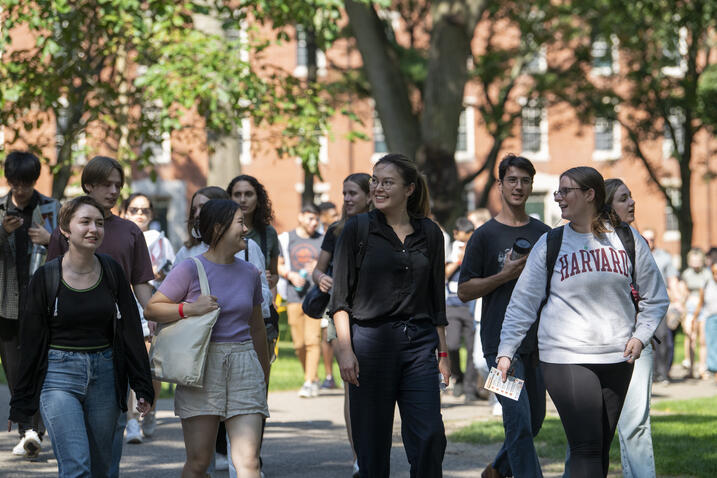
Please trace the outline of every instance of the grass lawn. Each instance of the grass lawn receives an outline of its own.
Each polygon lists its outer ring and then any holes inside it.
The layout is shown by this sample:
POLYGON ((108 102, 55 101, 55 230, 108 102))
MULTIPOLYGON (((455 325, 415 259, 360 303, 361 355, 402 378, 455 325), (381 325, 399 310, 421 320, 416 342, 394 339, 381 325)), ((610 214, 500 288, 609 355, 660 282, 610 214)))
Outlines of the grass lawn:
MULTIPOLYGON (((658 476, 687 476, 711 478, 717 476, 717 397, 661 402, 653 406, 651 420, 654 452, 658 476)), ((539 456, 558 461, 564 460, 567 442, 560 420, 556 417, 547 417, 539 434, 536 439, 536 446, 539 456)), ((492 420, 484 422, 477 422, 457 431, 450 436, 451 440, 477 444, 498 443, 504 439, 502 420, 492 420)), ((610 472, 621 472, 619 445, 616 436, 612 444, 610 455, 610 472)))

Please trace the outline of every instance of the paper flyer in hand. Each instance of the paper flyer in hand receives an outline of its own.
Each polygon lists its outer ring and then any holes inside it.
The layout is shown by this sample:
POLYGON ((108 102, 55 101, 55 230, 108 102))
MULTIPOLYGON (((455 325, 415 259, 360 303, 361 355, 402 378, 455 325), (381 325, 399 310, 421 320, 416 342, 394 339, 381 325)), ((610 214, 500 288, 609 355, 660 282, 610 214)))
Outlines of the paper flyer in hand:
POLYGON ((484 388, 495 393, 517 401, 523 388, 524 380, 519 379, 508 375, 506 382, 502 381, 501 373, 497 368, 493 367, 490 371, 489 375, 485 383, 484 388))

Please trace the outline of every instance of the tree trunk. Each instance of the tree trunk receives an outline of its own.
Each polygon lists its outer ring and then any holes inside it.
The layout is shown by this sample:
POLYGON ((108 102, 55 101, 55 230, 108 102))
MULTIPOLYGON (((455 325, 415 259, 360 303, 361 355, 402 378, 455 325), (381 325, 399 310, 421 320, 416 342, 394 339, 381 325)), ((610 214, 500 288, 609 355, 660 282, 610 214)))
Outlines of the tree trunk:
MULTIPOLYGON (((313 26, 305 26, 307 57, 307 83, 311 85, 317 82, 318 76, 317 53, 317 49, 315 31, 313 26)), ((304 188, 302 194, 302 206, 306 204, 314 204, 314 174, 306 167, 304 167, 304 188)), ((320 131, 315 134, 322 134, 320 131)))

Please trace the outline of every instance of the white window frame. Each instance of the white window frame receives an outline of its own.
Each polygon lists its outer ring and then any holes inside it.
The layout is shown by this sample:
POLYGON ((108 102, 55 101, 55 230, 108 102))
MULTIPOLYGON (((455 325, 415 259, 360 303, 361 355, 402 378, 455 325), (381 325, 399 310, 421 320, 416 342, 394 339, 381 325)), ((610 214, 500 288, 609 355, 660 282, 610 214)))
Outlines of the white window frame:
MULTIPOLYGON (((304 78, 308 75, 308 66, 305 64, 299 64, 299 49, 306 48, 306 39, 301 39, 301 35, 303 34, 303 26, 297 24, 295 28, 296 62, 296 66, 293 73, 295 77, 304 78)), ((327 72, 326 66, 327 66, 326 54, 321 50, 317 48, 317 76, 325 76, 327 72)))
POLYGON ((619 73, 619 41, 616 35, 612 34, 607 38, 603 37, 596 38, 591 44, 591 65, 594 58, 593 54, 596 42, 606 42, 605 48, 610 47, 611 63, 609 66, 592 66, 590 73, 594 76, 608 76, 619 73), (609 40, 609 46, 607 44, 609 40))
POLYGON ((521 149, 522 147, 523 125, 523 114, 522 110, 526 108, 541 108, 541 119, 539 127, 540 137, 540 149, 536 151, 530 151, 522 150, 521 155, 531 160, 545 162, 550 159, 549 152, 549 140, 548 136, 549 132, 547 109, 544 105, 540 105, 539 99, 532 99, 533 105, 528 105, 529 101, 523 97, 518 100, 521 107, 521 123, 520 127, 521 141, 521 149))
POLYGON ((680 56, 679 64, 675 66, 663 67, 661 71, 664 75, 678 78, 683 77, 687 70, 687 31, 686 27, 680 27, 678 34, 679 35, 678 44, 678 53, 680 56))
POLYGON ((372 130, 371 139, 373 152, 370 159, 372 164, 374 164, 382 157, 388 154, 388 147, 386 139, 378 113, 378 112, 373 104, 372 115, 372 130), (380 133, 383 137, 383 143, 386 147, 386 151, 375 151, 376 143, 376 135, 380 133))
MULTIPOLYGON (((683 124, 684 120, 682 112, 678 109, 672 109, 668 116, 668 120, 677 134, 682 136, 681 142, 682 140, 684 143, 684 129, 683 124)), ((662 149, 663 161, 669 160, 672 156, 674 149, 673 139, 666 134, 668 131, 666 123, 663 127, 663 132, 662 149)), ((686 145, 682 145, 683 153, 686 145)))
MULTIPOLYGON (((679 242, 681 238, 681 234, 679 228, 676 230, 667 230, 667 214, 674 214, 666 200, 665 202, 665 228, 662 238, 663 242, 679 242)), ((681 201, 679 194, 679 189, 681 185, 681 181, 677 178, 667 178, 662 181, 662 185, 667 188, 670 195, 672 196, 673 200, 681 201)))
POLYGON ((613 145, 611 150, 597 150, 597 124, 599 120, 609 121, 605 118, 596 118, 593 125, 594 131, 594 144, 592 158, 595 161, 612 161, 620 159, 622 151, 621 125, 617 119, 612 119, 612 129, 613 145))
MULTIPOLYGON (((313 186, 314 194, 314 200, 321 202, 328 202, 330 199, 331 183, 327 182, 315 182, 313 186)), ((305 186, 303 182, 299 182, 294 184, 294 188, 296 192, 300 195, 304 193, 305 186)))
MULTIPOLYGON (((455 158, 457 162, 472 162, 476 160, 475 145, 475 109, 472 103, 473 98, 466 98, 466 105, 461 113, 464 117, 466 142, 466 150, 460 150, 456 149, 455 158)), ((458 142, 456 144, 458 147, 458 142)))
MULTIPOLYGON (((161 141, 158 143, 154 143, 150 141, 142 141, 141 149, 143 152, 149 149, 152 153, 150 160, 154 165, 165 165, 171 163, 172 154, 171 135, 169 132, 165 131, 161 135, 161 141)), ((151 108, 161 108, 161 103, 159 99, 154 105, 148 106, 151 108)))
POLYGON ((252 161, 251 148, 251 119, 246 117, 241 119, 241 122, 239 126, 240 130, 239 144, 238 144, 240 164, 245 165, 250 165, 252 161))
POLYGON ((547 50, 545 45, 541 45, 531 58, 526 61, 525 68, 525 72, 529 74, 535 74, 544 73, 547 69, 547 50))
POLYGON ((545 223, 552 227, 558 226, 561 220, 561 211, 553 197, 553 191, 559 187, 559 176, 540 172, 537 172, 533 179, 533 184, 532 195, 543 195, 544 203, 544 215, 545 223))

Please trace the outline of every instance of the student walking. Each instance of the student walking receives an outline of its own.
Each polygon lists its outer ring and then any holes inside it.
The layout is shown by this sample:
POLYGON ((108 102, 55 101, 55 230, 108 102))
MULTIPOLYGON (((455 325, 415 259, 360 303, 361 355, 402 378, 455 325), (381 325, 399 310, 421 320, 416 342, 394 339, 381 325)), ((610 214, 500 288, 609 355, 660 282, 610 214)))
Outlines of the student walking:
POLYGON ((504 319, 498 351, 498 368, 505 379, 520 344, 540 314, 538 337, 540 364, 547 388, 561 418, 570 448, 569 474, 573 478, 607 476, 610 446, 631 378, 633 366, 664 316, 669 302, 664 284, 647 245, 634 229, 627 230, 635 245, 635 266, 631 262, 625 245, 616 230, 622 223, 607 202, 603 178, 594 168, 576 167, 563 172, 555 198, 568 224, 562 228, 560 243, 553 232, 543 235, 533 248, 514 290, 504 319), (546 295, 548 277, 547 254, 557 243, 559 248, 546 295), (636 322, 631 284, 639 293, 641 298, 636 322), (632 267, 636 267, 636 283, 632 284, 632 267))
MULTIPOLYGON (((337 241, 349 218, 368 212, 371 206, 370 189, 370 175, 363 173, 355 173, 346 177, 343 183, 343 210, 341 219, 327 228, 321 247, 321 252, 312 276, 314 281, 319 287, 321 291, 327 293, 331 292, 333 285, 333 259, 337 241)), ((349 440, 354 458, 353 469, 353 476, 357 478, 359 474, 358 462, 353 441, 351 423, 349 411, 349 403, 348 382, 344 382, 344 416, 349 440)), ((327 329, 327 340, 330 344, 336 340, 336 329, 333 319, 329 319, 327 329)))
MULTIPOLYGON (((82 171, 81 182, 83 190, 103 207, 105 212, 104 223, 105 240, 98 245, 97 252, 108 255, 121 265, 125 275, 130 284, 140 306, 145 307, 152 294, 152 287, 149 283, 155 278, 147 245, 141 230, 132 222, 113 214, 112 209, 116 206, 124 180, 124 171, 118 161, 109 157, 97 156, 89 161, 82 171)), ((113 445, 113 460, 110 474, 111 478, 118 478, 119 472, 125 426, 127 420, 126 413, 122 412, 118 419, 113 445)), ((52 234, 48 247, 48 261, 68 251, 68 244, 58 227, 52 234)))
MULTIPOLYGON (((501 210, 498 215, 477 229, 468 242, 459 277, 458 297, 464 301, 482 298, 482 308, 480 332, 483 353, 489 368, 496 366, 499 341, 505 315, 517 280, 525 266, 527 257, 517 255, 513 248, 521 239, 528 242, 527 248, 550 228, 539 220, 529 217, 524 207, 531 193, 535 169, 531 162, 526 158, 509 154, 499 163, 499 180, 498 185, 501 196, 501 210)), ((541 428, 546 413, 545 388, 542 373, 537 365, 537 345, 536 328, 532 327, 519 342, 513 358, 514 376, 525 381, 524 390, 518 401, 500 396, 496 396, 501 406, 505 433, 504 443, 495 458, 482 473, 482 478, 493 478, 511 476, 540 477, 542 473, 533 440, 541 428)))
POLYGON ((440 477, 446 444, 445 434, 440 410, 439 371, 448 384, 450 369, 444 329, 446 323, 444 285, 445 281, 443 237, 437 225, 429 219, 429 197, 426 183, 413 162, 399 154, 388 154, 376 163, 371 180, 371 196, 375 209, 366 215, 358 215, 348 220, 336 246, 334 261, 333 291, 329 308, 336 324, 338 338, 335 349, 343 380, 349 382, 350 410, 353 437, 361 477, 381 478, 389 476, 394 408, 398 404, 402 420, 402 437, 413 477, 440 477))
MULTIPOLYGON (((34 189, 41 170, 40 160, 30 152, 10 152, 5 160, 4 175, 10 187, 8 194, 0 198, 0 287, 0 360, 12 396, 16 382, 16 368, 23 359, 19 352, 19 317, 27 301, 27 287, 33 272, 31 268, 33 255, 39 259, 45 251, 52 231, 56 227, 60 205, 57 201, 41 194, 34 189)), ((25 421, 18 422, 20 440, 11 452, 16 456, 35 457, 40 453, 44 429, 39 411, 25 421)), ((39 260, 36 265, 42 265, 39 260)))
POLYGON ((11 403, 10 420, 23 424, 40 409, 51 439, 58 466, 58 476, 106 477, 110 475, 113 437, 119 413, 127 410, 126 393, 128 383, 137 394, 137 409, 142 415, 148 412, 154 400, 148 361, 136 302, 120 265, 108 256, 95 254, 105 235, 104 223, 105 208, 87 195, 68 202, 60 211, 59 226, 68 245, 68 251, 39 269, 28 287, 28 302, 22 317, 20 336, 22 360, 18 368, 18 382, 11 403))
POLYGON ((163 323, 191 319, 220 308, 219 316, 212 330, 201 389, 178 385, 175 396, 175 413, 181 420, 187 454, 187 459, 182 472, 182 478, 205 477, 214 452, 219 421, 224 421, 231 445, 231 459, 240 477, 255 478, 260 476, 259 457, 262 417, 269 417, 266 399, 266 383, 269 365, 265 330, 262 312, 261 272, 249 263, 236 259, 235 255, 246 247, 244 217, 238 205, 230 200, 211 200, 202 206, 196 230, 202 242, 209 245, 209 249, 197 258, 205 270, 212 296, 202 295, 197 267, 193 259, 177 264, 162 283, 145 310, 148 319, 163 323))

